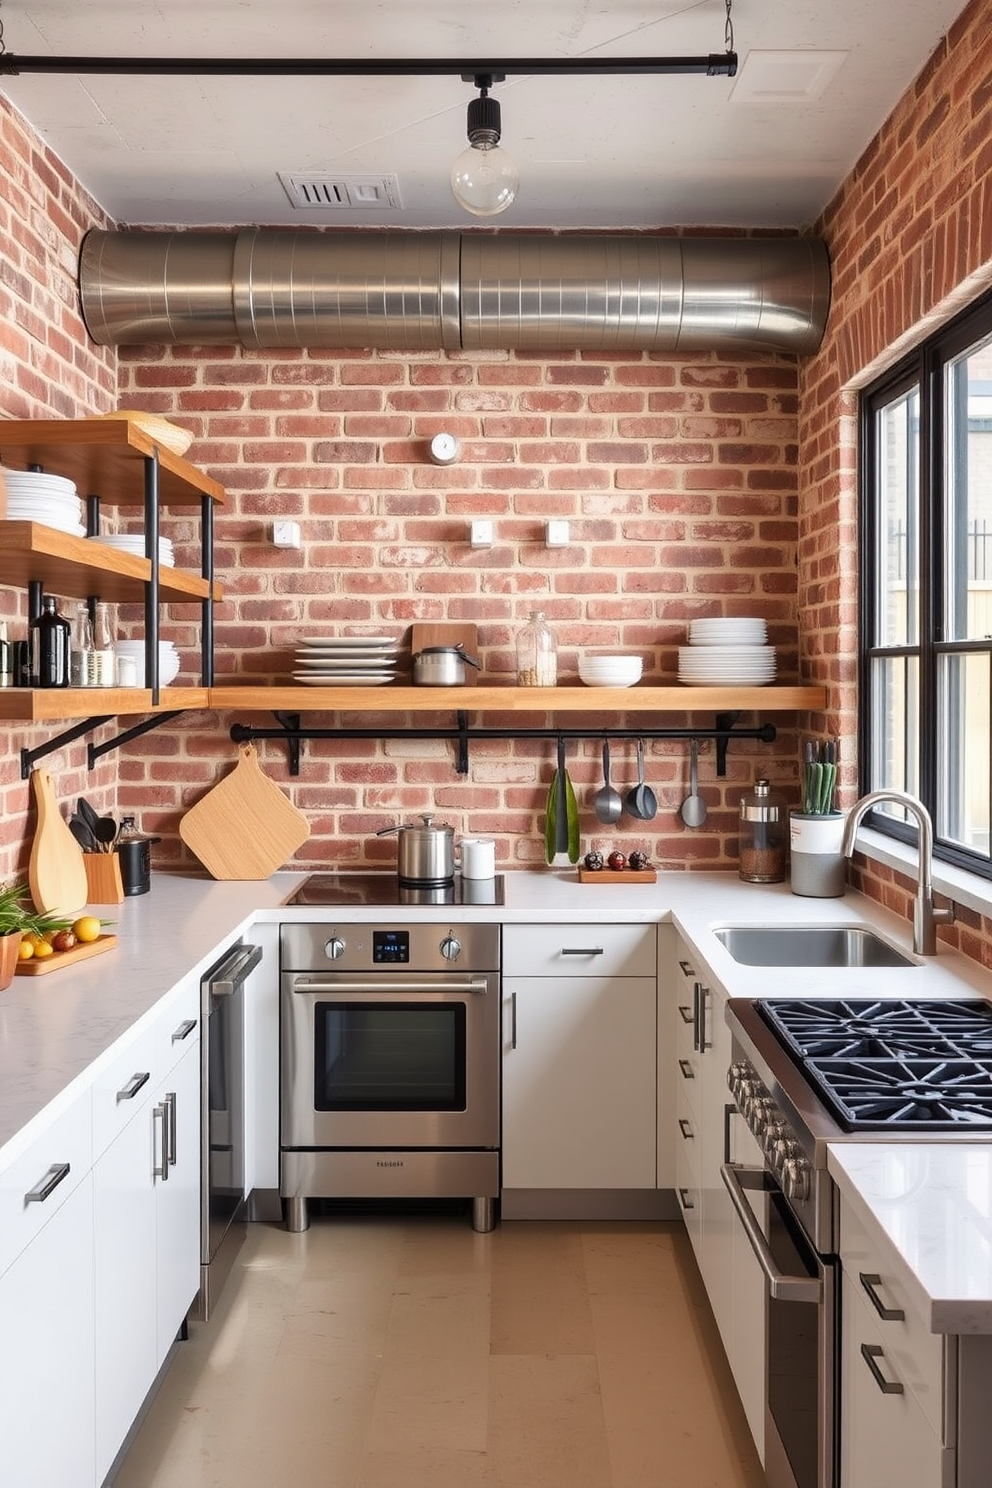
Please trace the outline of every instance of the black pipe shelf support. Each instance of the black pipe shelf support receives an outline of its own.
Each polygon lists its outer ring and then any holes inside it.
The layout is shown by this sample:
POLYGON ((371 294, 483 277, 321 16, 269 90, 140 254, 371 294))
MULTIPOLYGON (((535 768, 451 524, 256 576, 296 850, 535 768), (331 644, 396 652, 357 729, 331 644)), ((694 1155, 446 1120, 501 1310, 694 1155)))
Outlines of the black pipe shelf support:
POLYGON ((279 727, 268 728, 236 723, 230 727, 230 737, 234 743, 248 743, 257 740, 282 740, 287 744, 289 776, 299 776, 301 745, 306 740, 366 740, 393 739, 451 740, 457 743, 456 773, 467 776, 469 769, 469 744, 471 740, 563 739, 568 740, 679 740, 715 740, 716 746, 717 776, 726 776, 727 747, 731 738, 773 743, 777 736, 775 725, 766 724, 753 728, 736 728, 739 712, 720 713, 716 718, 716 727, 711 729, 689 728, 503 728, 471 727, 466 712, 458 710, 454 728, 430 728, 382 729, 301 727, 299 713, 273 712, 279 727))
POLYGON ((89 743, 87 754, 87 769, 92 770, 99 758, 136 738, 140 737, 166 723, 178 718, 184 710, 180 709, 153 715, 100 744, 89 743))
POLYGON ((36 763, 41 759, 58 749, 73 742, 86 734, 108 722, 114 714, 91 717, 56 735, 43 744, 32 749, 22 748, 20 752, 21 778, 28 779, 36 763))

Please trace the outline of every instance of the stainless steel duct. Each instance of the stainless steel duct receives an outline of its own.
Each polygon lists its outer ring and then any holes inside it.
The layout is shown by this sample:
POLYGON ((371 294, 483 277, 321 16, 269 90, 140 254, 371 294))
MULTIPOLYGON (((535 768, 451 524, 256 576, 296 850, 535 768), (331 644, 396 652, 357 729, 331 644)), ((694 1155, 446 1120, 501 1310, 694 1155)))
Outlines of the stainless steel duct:
POLYGON ((253 348, 507 349, 565 351, 759 349, 811 354, 823 338, 831 280, 825 244, 819 239, 443 233, 324 233, 249 228, 238 232, 90 232, 84 240, 78 269, 82 310, 91 337, 99 344, 232 344, 253 348))

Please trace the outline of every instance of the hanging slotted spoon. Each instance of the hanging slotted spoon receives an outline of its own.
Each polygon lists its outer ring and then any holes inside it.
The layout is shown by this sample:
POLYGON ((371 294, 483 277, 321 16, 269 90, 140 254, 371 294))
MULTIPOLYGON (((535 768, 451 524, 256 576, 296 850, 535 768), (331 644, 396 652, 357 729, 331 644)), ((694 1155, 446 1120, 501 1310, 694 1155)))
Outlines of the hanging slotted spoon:
POLYGON ((707 812, 705 801, 698 795, 698 742, 693 737, 690 741, 690 794, 682 804, 680 813, 683 821, 689 828, 697 828, 705 823, 707 812))
POLYGON ((596 794, 593 805, 596 817, 602 824, 611 825, 617 822, 622 814, 623 804, 621 796, 612 786, 610 776, 610 752, 608 739, 604 738, 602 751, 603 763, 604 784, 596 794))

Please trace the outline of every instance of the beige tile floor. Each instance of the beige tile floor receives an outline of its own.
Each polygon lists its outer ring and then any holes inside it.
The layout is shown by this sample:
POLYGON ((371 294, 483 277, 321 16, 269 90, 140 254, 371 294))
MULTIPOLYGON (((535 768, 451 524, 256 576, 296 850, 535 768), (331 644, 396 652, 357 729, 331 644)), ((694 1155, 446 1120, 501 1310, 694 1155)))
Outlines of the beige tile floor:
POLYGON ((339 1488, 763 1488, 764 1483, 685 1236, 678 1225, 505 1223, 489 1235, 475 1235, 463 1217, 316 1218, 308 1232, 295 1236, 274 1225, 254 1224, 210 1324, 193 1324, 117 1476, 114 1488, 274 1488, 281 1484, 339 1488))

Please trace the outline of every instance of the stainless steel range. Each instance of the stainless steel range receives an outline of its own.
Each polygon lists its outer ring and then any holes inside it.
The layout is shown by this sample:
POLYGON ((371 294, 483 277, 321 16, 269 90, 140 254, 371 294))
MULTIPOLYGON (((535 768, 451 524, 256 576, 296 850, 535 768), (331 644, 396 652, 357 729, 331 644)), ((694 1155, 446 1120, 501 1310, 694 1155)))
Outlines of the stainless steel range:
POLYGON ((281 1183, 290 1230, 306 1229, 308 1198, 472 1198, 474 1228, 491 1230, 499 1188, 500 926, 491 924, 388 922, 369 924, 342 922, 284 924, 281 931, 281 1183))
POLYGON ((767 1280, 766 1474, 769 1488, 835 1488, 837 1467, 838 1235, 833 1181, 827 1170, 828 1143, 850 1141, 988 1140, 992 1127, 992 1004, 981 1001, 731 999, 726 1013, 734 1045, 728 1080, 735 1103, 765 1153, 762 1169, 725 1164, 721 1172, 739 1218, 767 1280))

